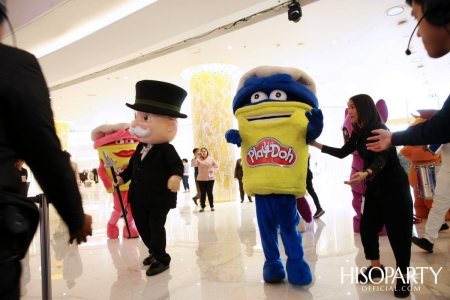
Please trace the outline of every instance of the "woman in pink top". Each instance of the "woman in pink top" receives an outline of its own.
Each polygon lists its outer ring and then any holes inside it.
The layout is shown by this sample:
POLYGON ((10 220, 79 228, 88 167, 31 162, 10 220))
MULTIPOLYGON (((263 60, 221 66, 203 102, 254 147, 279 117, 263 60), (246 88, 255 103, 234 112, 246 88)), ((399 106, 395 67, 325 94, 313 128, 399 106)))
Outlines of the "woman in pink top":
POLYGON ((201 148, 201 153, 200 157, 195 158, 192 162, 192 167, 198 167, 198 174, 197 179, 201 194, 200 203, 201 201, 201 208, 198 212, 203 212, 205 207, 206 195, 208 195, 208 199, 211 211, 214 211, 213 194, 213 188, 215 180, 215 173, 218 169, 218 165, 216 161, 212 158, 208 156, 208 150, 205 148, 201 148))

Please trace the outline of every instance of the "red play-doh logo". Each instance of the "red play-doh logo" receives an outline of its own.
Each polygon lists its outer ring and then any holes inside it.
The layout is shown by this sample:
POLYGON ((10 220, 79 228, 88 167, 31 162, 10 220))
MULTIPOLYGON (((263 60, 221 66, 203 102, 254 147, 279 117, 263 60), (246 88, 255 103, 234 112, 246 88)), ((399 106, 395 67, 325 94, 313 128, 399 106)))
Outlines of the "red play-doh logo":
POLYGON ((114 169, 114 170, 116 174, 116 176, 119 176, 121 172, 122 173, 128 166, 128 163, 124 164, 120 167, 114 169))
POLYGON ((285 167, 292 167, 296 162, 297 158, 297 154, 294 148, 284 145, 283 145, 277 140, 273 138, 262 138, 256 145, 252 147, 247 151, 246 158, 247 165, 250 167, 255 167, 267 165, 273 165, 285 167))

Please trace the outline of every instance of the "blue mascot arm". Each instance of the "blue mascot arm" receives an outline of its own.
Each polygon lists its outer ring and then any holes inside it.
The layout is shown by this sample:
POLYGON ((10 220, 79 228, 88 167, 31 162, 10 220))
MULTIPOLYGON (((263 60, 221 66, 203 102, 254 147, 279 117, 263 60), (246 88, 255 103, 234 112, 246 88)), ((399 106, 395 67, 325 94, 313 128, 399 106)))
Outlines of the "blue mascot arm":
POLYGON ((309 121, 307 128, 307 132, 306 141, 307 144, 317 139, 320 135, 322 131, 323 127, 323 115, 321 110, 314 107, 311 111, 307 111, 305 114, 307 118, 309 121))
POLYGON ((235 129, 229 129, 225 134, 225 139, 226 139, 228 143, 236 144, 239 148, 241 146, 242 140, 240 136, 239 131, 235 129))

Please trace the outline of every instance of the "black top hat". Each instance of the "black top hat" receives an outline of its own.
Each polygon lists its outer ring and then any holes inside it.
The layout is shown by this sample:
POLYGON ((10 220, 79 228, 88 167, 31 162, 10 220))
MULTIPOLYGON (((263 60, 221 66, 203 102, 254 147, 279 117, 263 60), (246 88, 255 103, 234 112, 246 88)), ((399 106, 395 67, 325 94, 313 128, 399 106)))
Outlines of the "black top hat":
POLYGON ((170 83, 151 80, 143 80, 136 83, 136 99, 134 104, 130 104, 126 103, 127 106, 135 110, 145 112, 181 118, 187 118, 187 115, 180 113, 182 103, 187 95, 187 92, 182 88, 170 83))

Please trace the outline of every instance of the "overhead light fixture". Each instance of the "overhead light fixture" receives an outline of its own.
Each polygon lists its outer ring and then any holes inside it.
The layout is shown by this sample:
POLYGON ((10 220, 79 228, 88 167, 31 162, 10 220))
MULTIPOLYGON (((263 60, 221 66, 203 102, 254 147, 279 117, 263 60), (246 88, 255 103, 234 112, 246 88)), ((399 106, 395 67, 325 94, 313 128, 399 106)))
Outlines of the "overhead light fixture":
POLYGON ((151 4, 158 0, 141 0, 139 1, 133 1, 128 4, 109 14, 101 18, 91 22, 73 31, 53 42, 37 50, 31 52, 38 58, 42 57, 48 54, 58 50, 87 36, 119 20, 151 4))
POLYGON ((405 7, 403 6, 396 6, 391 8, 387 10, 386 9, 385 15, 388 16, 395 16, 400 14, 404 12, 405 11, 405 7))
POLYGON ((412 63, 417 63, 422 61, 424 59, 422 58, 414 58, 416 59, 412 59, 411 62, 412 63))
POLYGON ((291 0, 293 1, 288 5, 289 10, 288 11, 288 17, 289 21, 292 21, 296 23, 299 22, 302 16, 302 12, 301 8, 300 3, 295 0, 291 0))
POLYGON ((232 46, 228 46, 227 49, 231 50, 233 47, 232 46))
POLYGON ((201 50, 198 48, 189 48, 187 51, 191 54, 196 54, 200 52, 201 50))

